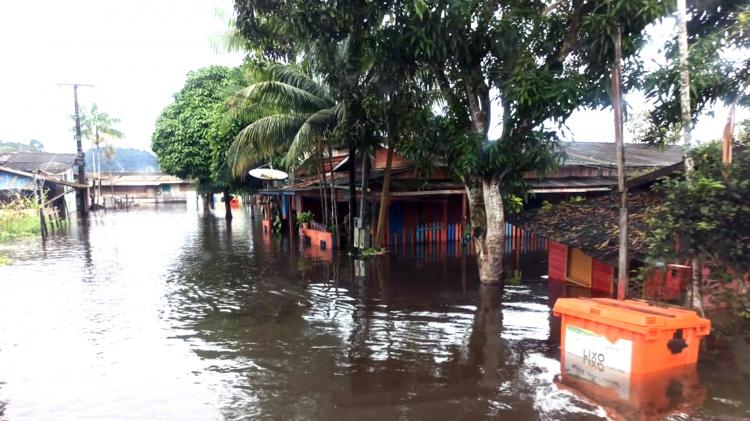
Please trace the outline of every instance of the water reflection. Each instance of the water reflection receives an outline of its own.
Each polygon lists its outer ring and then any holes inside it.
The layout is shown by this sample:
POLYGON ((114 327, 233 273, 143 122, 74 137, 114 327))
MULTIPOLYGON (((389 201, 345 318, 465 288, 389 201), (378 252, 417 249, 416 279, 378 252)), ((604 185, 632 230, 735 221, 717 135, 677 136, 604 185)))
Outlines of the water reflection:
MULTIPOLYGON (((354 261, 347 256, 303 247, 286 236, 262 235, 261 227, 239 213, 229 228, 221 217, 204 218, 184 211, 162 210, 97 215, 91 222, 42 242, 30 240, 5 248, 15 265, 0 269, 0 419, 249 419, 262 418, 285 419, 480 419, 497 417, 539 419, 601 419, 608 415, 594 398, 576 392, 555 381, 560 371, 555 321, 549 309, 555 296, 571 294, 540 278, 545 271, 543 255, 509 254, 509 272, 520 270, 524 280, 504 288, 479 286, 474 258, 461 253, 414 252, 354 261)), ((705 403, 692 416, 747 413, 743 374, 732 380, 732 387, 721 388, 719 375, 707 380, 699 377, 699 384, 711 383, 705 403)))

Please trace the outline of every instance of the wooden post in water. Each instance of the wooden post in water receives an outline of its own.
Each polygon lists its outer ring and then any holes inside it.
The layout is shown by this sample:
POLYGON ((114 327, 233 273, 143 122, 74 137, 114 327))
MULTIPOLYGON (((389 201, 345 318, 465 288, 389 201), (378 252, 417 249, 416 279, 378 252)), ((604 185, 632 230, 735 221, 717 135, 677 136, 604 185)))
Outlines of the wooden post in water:
POLYGON ((618 175, 619 209, 619 244, 618 267, 618 285, 617 296, 618 300, 624 300, 627 294, 628 284, 628 223, 627 200, 627 187, 625 183, 625 153, 622 128, 622 104, 620 80, 621 76, 621 28, 617 26, 614 40, 615 48, 615 62, 612 71, 611 81, 612 87, 612 101, 614 116, 615 138, 618 175))

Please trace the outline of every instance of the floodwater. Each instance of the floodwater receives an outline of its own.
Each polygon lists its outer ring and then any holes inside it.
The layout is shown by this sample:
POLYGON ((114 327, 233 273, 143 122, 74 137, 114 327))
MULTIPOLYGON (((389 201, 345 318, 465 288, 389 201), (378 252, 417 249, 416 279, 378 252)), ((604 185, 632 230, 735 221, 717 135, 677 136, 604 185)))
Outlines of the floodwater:
POLYGON ((613 392, 561 376, 558 324, 551 316, 550 305, 563 289, 545 282, 544 252, 509 258, 514 269, 520 269, 523 279, 501 289, 478 286, 473 257, 431 249, 353 263, 349 258, 303 248, 283 237, 263 237, 259 223, 240 210, 229 230, 221 217, 205 217, 177 208, 98 214, 86 226, 74 227, 45 241, 33 239, 0 246, 0 253, 11 257, 12 265, 0 268, 0 420, 73 420, 354 419, 358 420, 419 419, 659 419, 750 419, 750 364, 746 352, 705 356, 700 370, 667 380, 664 391, 653 381, 650 389, 634 384, 613 392))

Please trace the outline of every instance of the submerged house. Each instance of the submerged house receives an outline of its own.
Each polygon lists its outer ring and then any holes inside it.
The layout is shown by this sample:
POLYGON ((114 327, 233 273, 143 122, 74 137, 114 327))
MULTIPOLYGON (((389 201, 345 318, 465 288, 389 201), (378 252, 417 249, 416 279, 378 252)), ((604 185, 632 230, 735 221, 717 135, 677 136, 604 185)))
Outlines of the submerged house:
MULTIPOLYGON (((570 282, 604 294, 613 294, 619 249, 619 195, 615 184, 607 190, 606 194, 593 197, 572 196, 569 200, 548 203, 521 216, 516 222, 523 227, 548 238, 548 275, 551 280, 570 282)), ((651 160, 646 158, 651 146, 626 144, 626 183, 628 187, 628 254, 630 272, 644 266, 647 251, 646 236, 648 221, 658 210, 664 194, 652 188, 658 179, 680 172, 684 169, 680 147, 674 146, 664 154, 651 160), (660 163, 649 167, 642 164, 650 161, 660 163), (640 157, 632 156, 633 152, 638 153, 640 157)), ((667 282, 679 283, 684 273, 669 273, 667 282)), ((630 295, 641 296, 639 291, 630 291, 630 295)))
MULTIPOLYGON (((425 178, 412 161, 396 153, 393 157, 390 187, 390 206, 386 220, 385 243, 388 247, 397 248, 413 244, 434 243, 459 244, 468 235, 469 211, 464 187, 439 168, 425 178)), ((322 224, 324 211, 323 193, 334 197, 340 226, 345 230, 349 228, 343 224, 348 213, 349 171, 350 160, 345 150, 335 151, 323 166, 324 174, 298 172, 291 184, 260 190, 260 202, 266 207, 264 229, 271 232, 270 214, 277 212, 283 221, 292 222, 296 212, 311 211, 315 216, 315 223, 301 234, 317 245, 322 239, 329 247, 333 242, 329 228, 322 224)), ((617 185, 614 143, 597 142, 593 143, 572 142, 563 144, 564 159, 556 171, 542 178, 532 173, 527 174, 526 179, 534 195, 535 205, 545 201, 558 202, 574 196, 595 197, 609 194, 617 185)), ((668 146, 662 149, 642 144, 628 144, 626 154, 626 164, 630 178, 639 178, 643 184, 661 172, 682 162, 682 147, 668 146)), ((357 164, 355 181, 358 201, 364 195, 373 222, 369 227, 370 234, 374 234, 386 163, 387 149, 382 146, 369 156, 368 190, 364 194, 361 187, 363 174, 361 159, 357 164)), ((505 228, 511 238, 514 234, 513 227, 509 225, 505 228)), ((287 224, 291 233, 293 224, 287 224)), ((366 229, 357 225, 356 229, 366 229)))
POLYGON ((195 187, 192 182, 174 176, 158 173, 124 173, 101 174, 101 190, 105 207, 119 207, 131 205, 136 205, 176 203, 185 203, 189 200, 195 201, 197 197, 195 187))
POLYGON ((32 196, 37 192, 42 191, 47 199, 63 216, 77 211, 76 192, 80 190, 88 190, 88 185, 76 183, 74 173, 76 158, 76 154, 61 154, 41 152, 19 152, 0 154, 0 200, 8 200, 17 195, 32 196))

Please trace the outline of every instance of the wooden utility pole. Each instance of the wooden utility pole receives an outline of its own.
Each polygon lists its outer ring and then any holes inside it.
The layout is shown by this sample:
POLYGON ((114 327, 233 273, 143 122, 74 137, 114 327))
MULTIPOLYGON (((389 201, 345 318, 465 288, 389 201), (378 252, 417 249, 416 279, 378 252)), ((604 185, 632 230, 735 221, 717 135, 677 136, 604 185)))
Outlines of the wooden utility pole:
POLYGON ((622 63, 621 44, 621 28, 617 26, 614 39, 615 51, 615 62, 612 71, 611 79, 612 101, 614 117, 616 155, 618 175, 619 209, 619 245, 618 268, 618 281, 617 298, 622 301, 626 298, 628 286, 628 222, 627 199, 627 187, 625 183, 625 153, 623 137, 623 131, 621 81, 621 67, 622 63))
MULTIPOLYGON (((83 86, 88 87, 93 87, 93 85, 74 83, 68 84, 57 84, 60 86, 72 86, 74 95, 74 107, 75 129, 75 136, 77 148, 77 152, 76 163, 78 167, 78 171, 77 182, 82 185, 86 184, 85 179, 85 158, 82 146, 82 139, 80 120, 80 115, 77 92, 79 87, 83 86)), ((87 192, 79 188, 77 191, 77 198, 79 210, 79 216, 83 218, 87 218, 87 192)))

